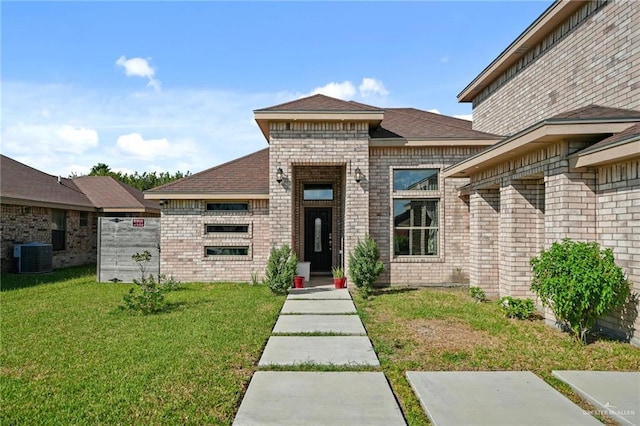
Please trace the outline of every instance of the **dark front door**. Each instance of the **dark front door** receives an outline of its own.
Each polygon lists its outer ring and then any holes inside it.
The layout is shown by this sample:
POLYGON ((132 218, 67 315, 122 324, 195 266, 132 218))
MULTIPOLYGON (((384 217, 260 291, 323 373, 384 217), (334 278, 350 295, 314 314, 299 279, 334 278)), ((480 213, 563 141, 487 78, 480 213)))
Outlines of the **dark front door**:
POLYGON ((311 262, 310 267, 312 272, 327 272, 331 271, 332 263, 332 208, 305 208, 305 231, 304 235, 305 243, 305 261, 311 262))

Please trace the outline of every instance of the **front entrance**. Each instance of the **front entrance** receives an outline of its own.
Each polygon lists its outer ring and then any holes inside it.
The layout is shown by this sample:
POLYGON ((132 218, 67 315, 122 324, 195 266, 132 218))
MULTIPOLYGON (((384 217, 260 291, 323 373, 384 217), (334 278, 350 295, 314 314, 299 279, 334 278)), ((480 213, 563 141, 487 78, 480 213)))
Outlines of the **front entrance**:
POLYGON ((332 265, 332 207, 305 208, 304 235, 305 261, 310 262, 311 272, 330 272, 332 265))

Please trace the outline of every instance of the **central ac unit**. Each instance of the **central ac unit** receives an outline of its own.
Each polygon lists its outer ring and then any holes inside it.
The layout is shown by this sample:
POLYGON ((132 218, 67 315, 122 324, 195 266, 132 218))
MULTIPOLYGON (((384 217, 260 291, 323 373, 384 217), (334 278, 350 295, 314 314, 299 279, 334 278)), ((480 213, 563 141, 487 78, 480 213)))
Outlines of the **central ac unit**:
POLYGON ((14 246, 14 257, 17 258, 18 273, 39 273, 50 272, 53 270, 52 265, 52 257, 53 251, 52 244, 36 243, 30 243, 26 244, 19 244, 14 246))

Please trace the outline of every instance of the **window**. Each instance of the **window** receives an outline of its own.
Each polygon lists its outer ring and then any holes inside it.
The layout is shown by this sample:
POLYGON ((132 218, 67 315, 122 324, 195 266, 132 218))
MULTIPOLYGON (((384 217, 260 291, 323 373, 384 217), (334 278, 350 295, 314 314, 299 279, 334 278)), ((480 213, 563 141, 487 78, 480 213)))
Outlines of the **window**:
POLYGON ((433 191, 438 190, 438 169, 397 169, 393 171, 393 187, 394 191, 415 190, 426 190, 433 191))
POLYGON ((205 248, 205 256, 248 256, 249 250, 249 246, 209 246, 205 248))
POLYGON ((249 203, 245 202, 234 203, 215 202, 211 203, 206 203, 206 211, 243 211, 245 212, 249 210, 249 203))
POLYGON ((88 216, 89 218, 88 212, 80 212, 80 214, 79 223, 80 227, 87 227, 88 225, 88 216))
POLYGON ((394 254, 397 256, 433 256, 438 255, 438 211, 439 201, 431 199, 394 199, 394 254))
POLYGON ((333 200, 333 184, 304 184, 304 188, 303 193, 304 200, 316 200, 320 201, 327 200, 333 200))
POLYGON ((219 225, 205 225, 205 229, 206 233, 248 233, 249 225, 233 225, 221 224, 219 225))
POLYGON ((52 247, 54 251, 58 251, 65 250, 66 246, 66 212, 62 210, 52 210, 52 220, 51 224, 52 234, 52 247))

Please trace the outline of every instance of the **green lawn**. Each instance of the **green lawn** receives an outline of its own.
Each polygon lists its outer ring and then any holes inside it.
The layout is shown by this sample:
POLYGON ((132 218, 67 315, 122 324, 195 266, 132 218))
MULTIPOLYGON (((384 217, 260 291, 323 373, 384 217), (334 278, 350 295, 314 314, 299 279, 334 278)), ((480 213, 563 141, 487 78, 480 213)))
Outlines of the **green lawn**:
MULTIPOLYGON (((440 371, 447 370, 530 370, 586 409, 591 409, 573 393, 569 387, 552 377, 551 370, 568 369, 640 371, 640 349, 629 344, 601 339, 584 347, 566 334, 544 324, 543 320, 523 321, 504 318, 497 303, 477 303, 468 294, 468 290, 455 289, 451 290, 413 289, 392 288, 378 292, 376 296, 367 300, 354 296, 359 312, 378 355, 384 372, 388 378, 410 425, 423 425, 429 422, 405 378, 405 372, 412 370, 440 371)), ((610 419, 601 419, 608 423, 610 419)))
POLYGON ((284 297, 273 296, 267 287, 236 284, 184 284, 181 289, 166 295, 171 308, 166 312, 147 316, 131 314, 118 308, 130 284, 96 284, 94 268, 68 268, 48 275, 3 275, 1 286, 0 364, 1 380, 0 424, 230 424, 284 301, 284 297))

